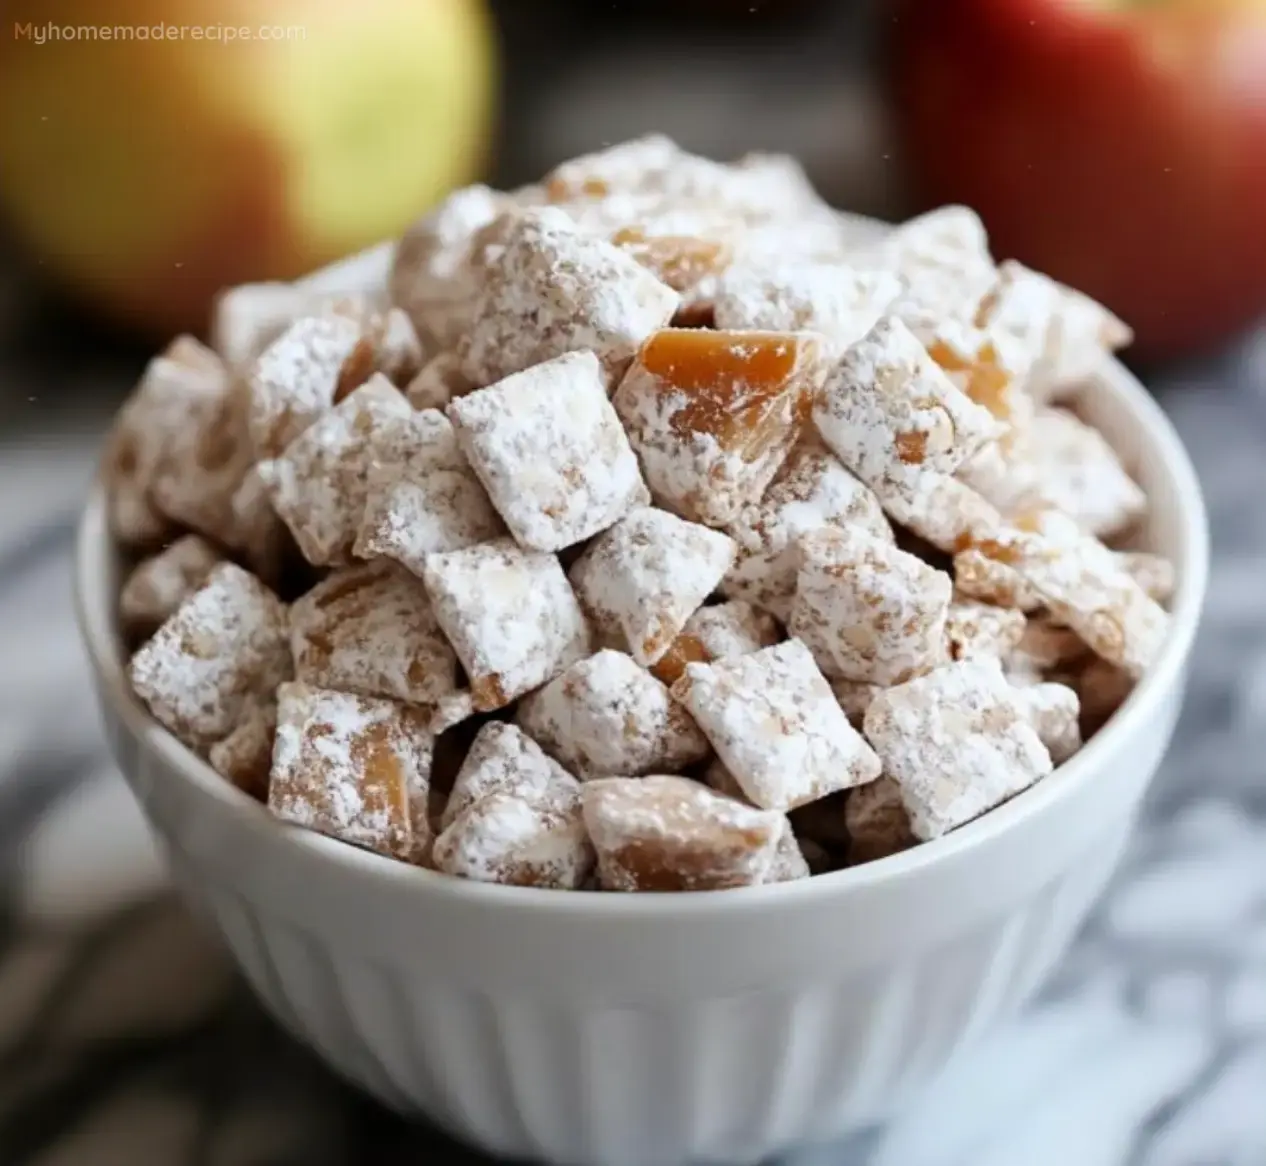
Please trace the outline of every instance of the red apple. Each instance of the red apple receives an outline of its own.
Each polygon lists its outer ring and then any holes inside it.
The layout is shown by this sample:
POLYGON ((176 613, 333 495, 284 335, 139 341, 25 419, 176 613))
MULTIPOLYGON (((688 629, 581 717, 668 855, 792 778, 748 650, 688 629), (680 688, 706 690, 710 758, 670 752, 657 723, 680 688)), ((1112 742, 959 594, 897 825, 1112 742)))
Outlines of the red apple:
POLYGON ((898 126, 919 201, 968 203, 983 215, 997 255, 1014 257, 1100 299, 1135 328, 1140 356, 1169 358, 1209 347, 1266 312, 1266 0, 898 0, 892 26, 892 79, 898 126))

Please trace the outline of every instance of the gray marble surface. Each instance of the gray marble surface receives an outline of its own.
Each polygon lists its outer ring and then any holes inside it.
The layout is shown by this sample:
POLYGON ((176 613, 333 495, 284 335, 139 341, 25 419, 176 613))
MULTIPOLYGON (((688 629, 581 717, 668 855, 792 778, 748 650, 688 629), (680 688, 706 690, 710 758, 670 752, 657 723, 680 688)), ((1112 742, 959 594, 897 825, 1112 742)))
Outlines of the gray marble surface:
MULTIPOLYGON (((341 1166, 387 1155, 386 1161, 484 1160, 423 1129, 408 1126, 338 1084, 264 1018, 212 940, 198 931, 166 891, 161 859, 105 753, 71 619, 68 574, 71 530, 95 449, 101 416, 27 393, 20 369, 6 377, 7 398, 29 404, 22 433, 0 442, 0 741, 0 1164, 47 1166, 341 1166)), ((1266 1161, 1266 719, 1266 338, 1265 334, 1220 360, 1160 380, 1156 390, 1190 446, 1208 495, 1216 548, 1212 587, 1183 720, 1126 864, 1103 903, 1035 1007, 956 1067, 889 1129, 796 1156, 793 1166, 1262 1166, 1266 1161)))

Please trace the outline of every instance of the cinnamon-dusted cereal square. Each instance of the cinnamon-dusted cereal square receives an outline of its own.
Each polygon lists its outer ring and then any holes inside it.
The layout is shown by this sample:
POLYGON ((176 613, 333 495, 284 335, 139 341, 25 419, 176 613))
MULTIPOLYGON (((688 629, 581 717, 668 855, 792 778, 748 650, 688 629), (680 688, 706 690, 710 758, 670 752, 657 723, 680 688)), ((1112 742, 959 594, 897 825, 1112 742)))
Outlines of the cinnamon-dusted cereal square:
POLYGON ((277 716, 277 701, 272 693, 250 702, 240 722, 226 737, 212 745, 208 752, 208 762, 214 770, 248 795, 261 802, 267 801, 277 716))
POLYGON ((823 527, 859 527, 881 540, 892 541, 892 531, 875 494, 848 471, 814 434, 806 434, 793 450, 760 500, 744 507, 727 529, 740 548, 733 566, 720 587, 727 596, 749 600, 786 623, 790 615, 799 567, 798 536, 823 527))
POLYGON ((203 750, 230 734, 252 702, 292 675, 286 608, 257 578, 233 564, 223 563, 213 569, 203 585, 186 599, 150 640, 133 655, 128 671, 134 690, 160 723, 191 748, 203 750))
POLYGON ((607 388, 614 386, 647 336, 668 323, 680 303, 680 296, 624 251, 603 240, 581 233, 567 214, 557 208, 546 207, 516 212, 497 263, 488 269, 472 325, 458 344, 465 374, 475 383, 489 384, 569 352, 588 350, 598 355, 607 388))
POLYGON ((578 786, 570 789, 553 786, 530 797, 510 792, 494 792, 471 804, 455 817, 434 842, 433 861, 437 871, 475 881, 573 891, 584 886, 594 869, 594 853, 584 822, 578 786))
MULTIPOLYGON (((1083 533, 1075 520, 1054 510, 1026 517, 972 547, 979 559, 1011 570, 1057 619, 1075 631, 1097 654, 1137 677, 1154 662, 1168 636, 1169 616, 1123 568, 1117 555, 1092 537, 1083 533)), ((963 569, 958 556, 955 562, 956 577, 962 588, 963 569)))
POLYGON ((844 807, 844 820, 848 835, 848 865, 859 865, 898 853, 915 845, 917 841, 912 832, 909 818, 902 801, 900 786, 891 778, 886 776, 848 791, 844 807))
POLYGON ((831 371, 813 406, 813 419, 823 439, 849 470, 872 486, 909 466, 949 474, 1003 432, 998 420, 954 385, 911 331, 895 316, 883 316, 865 337, 850 347, 831 371))
POLYGON ((880 763, 873 751, 849 723, 805 645, 797 639, 744 656, 708 664, 689 664, 672 695, 686 705, 750 801, 761 808, 786 810, 879 776, 880 763))
POLYGON ((165 622, 191 594, 203 584, 213 568, 222 560, 221 554, 205 539, 193 534, 181 537, 154 556, 143 561, 131 572, 120 591, 119 610, 122 621, 130 628, 146 634, 165 622))
POLYGON ((1005 660, 1019 645, 1025 633, 1027 622, 1023 612, 1016 609, 977 602, 962 596, 956 596, 948 609, 946 627, 949 660, 960 660, 988 658, 1005 660))
POLYGON ((203 419, 219 407, 228 390, 226 373, 217 357, 189 336, 179 337, 160 355, 151 360, 137 386, 119 414, 107 446, 104 471, 108 495, 108 516, 113 535, 126 545, 146 545, 160 540, 170 529, 170 521, 157 506, 152 491, 156 477, 166 464, 167 451, 181 436, 192 413, 203 419))
POLYGON ((1018 688, 1018 697, 1027 719, 1050 754, 1054 765, 1061 765, 1070 758, 1081 748, 1082 742, 1080 727, 1080 700, 1075 690, 1061 683, 1041 683, 1018 688))
POLYGON ((464 451, 510 531, 521 545, 537 551, 558 551, 606 529, 648 498, 636 459, 605 390, 597 357, 591 352, 571 352, 450 403, 448 413, 464 451))
POLYGON ((483 185, 473 185, 453 192, 438 206, 406 230, 396 250, 388 283, 392 302, 407 313, 423 342, 435 348, 452 348, 471 325, 482 282, 482 271, 476 255, 478 234, 507 207, 508 197, 483 185))
POLYGON ((582 789, 584 819, 597 854, 598 873, 604 890, 628 892, 704 891, 758 885, 767 879, 786 825, 783 815, 751 807, 683 777, 649 776, 640 778, 610 778, 586 783, 582 789))
POLYGON ((426 807, 432 742, 426 727, 426 712, 394 701, 321 689, 298 683, 286 683, 278 687, 278 718, 268 799, 269 808, 279 819, 391 857, 407 860, 430 839, 426 807))
POLYGON ((885 685, 897 684, 946 660, 945 625, 952 592, 951 578, 915 557, 856 528, 823 528, 799 538, 801 562, 796 593, 788 628, 806 644, 824 675, 885 685))
POLYGON ((408 383, 404 391, 409 402, 417 410, 444 410, 453 399, 466 395, 477 387, 469 382, 461 371, 461 361, 455 352, 443 352, 429 360, 408 383))
POLYGON ((1007 683, 997 662, 968 661, 949 664, 878 695, 865 717, 865 735, 882 760, 884 773, 898 783, 915 837, 926 842, 983 814, 1052 772, 1051 756, 1030 724, 1021 693, 1007 683))
POLYGON ((708 741, 683 707, 671 699, 668 689, 625 654, 605 649, 593 656, 575 663, 544 687, 525 698, 518 709, 518 724, 542 747, 582 780, 606 776, 677 772, 708 757, 708 741))
POLYGON ((687 621, 669 649, 650 669, 651 673, 669 687, 682 676, 688 662, 707 663, 750 653, 775 644, 781 638, 777 624, 769 614, 742 600, 733 601, 699 608, 687 621))
POLYGON ((726 535, 658 509, 643 507, 634 510, 595 540, 571 568, 569 577, 580 603, 606 642, 630 653, 639 664, 649 666, 664 656, 691 616, 711 594, 732 563, 736 544, 726 535))
POLYGON ((351 562, 353 548, 368 499, 368 482, 373 463, 372 451, 379 435, 394 419, 412 416, 411 407, 383 375, 376 375, 307 428, 278 459, 258 463, 257 468, 266 485, 275 510, 289 528, 305 558, 316 566, 336 566, 351 562))
POLYGON ((438 409, 387 418, 375 431, 367 451, 370 464, 366 481, 366 501, 353 552, 359 558, 389 557, 420 576, 427 554, 459 549, 503 535, 505 530, 483 487, 461 451, 454 427, 438 409))
POLYGON ((500 539, 456 551, 428 556, 422 573, 437 619, 467 673, 476 710, 492 712, 553 678, 589 652, 590 630, 558 560, 554 555, 523 550, 512 539, 500 539))
POLYGON ((656 502, 694 521, 722 526, 734 520, 744 505, 759 500, 798 437, 823 369, 819 339, 808 334, 667 329, 656 333, 642 348, 613 400, 639 458, 656 502))
POLYGON ((767 264, 734 264, 719 278, 715 299, 715 326, 722 330, 756 330, 815 333, 823 337, 825 357, 832 360, 840 358, 848 347, 865 336, 892 302, 903 292, 902 282, 889 270, 861 270, 838 264, 788 263, 784 261, 767 264))
POLYGON ((530 800, 552 791, 564 793, 578 789, 578 781, 516 725, 493 719, 479 729, 458 772, 441 820, 444 829, 469 807, 493 794, 504 794, 530 800))
POLYGON ((383 563, 337 569, 290 606, 291 641, 297 679, 313 686, 431 706, 456 690, 456 657, 437 625, 423 582, 398 566, 383 563))

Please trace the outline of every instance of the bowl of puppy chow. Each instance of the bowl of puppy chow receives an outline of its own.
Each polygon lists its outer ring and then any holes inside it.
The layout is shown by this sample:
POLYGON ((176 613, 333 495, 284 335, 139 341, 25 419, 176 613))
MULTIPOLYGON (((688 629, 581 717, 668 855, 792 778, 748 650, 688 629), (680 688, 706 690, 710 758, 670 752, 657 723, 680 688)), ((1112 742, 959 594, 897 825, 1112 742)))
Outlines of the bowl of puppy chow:
POLYGON ((185 335, 154 358, 116 420, 80 530, 77 588, 81 625, 114 755, 169 856, 174 882, 214 928, 277 1021, 365 1091, 495 1154, 557 1163, 749 1162, 879 1120, 1031 996, 1112 873, 1175 724, 1207 575, 1207 525, 1194 472, 1162 410, 1116 358, 1130 329, 1093 300, 991 250, 976 214, 950 206, 891 227, 830 209, 789 157, 762 154, 718 164, 654 135, 566 162, 527 189, 461 189, 391 242, 297 283, 234 287, 219 297, 206 344, 185 335))

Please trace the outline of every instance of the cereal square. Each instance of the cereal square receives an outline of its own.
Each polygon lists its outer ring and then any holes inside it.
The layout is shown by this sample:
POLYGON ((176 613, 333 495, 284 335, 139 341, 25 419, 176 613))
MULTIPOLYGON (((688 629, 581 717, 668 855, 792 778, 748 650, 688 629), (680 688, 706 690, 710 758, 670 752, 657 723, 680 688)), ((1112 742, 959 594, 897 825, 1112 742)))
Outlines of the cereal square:
POLYGON ((235 565, 225 562, 214 568, 202 586, 189 597, 132 658, 128 671, 134 690, 160 723, 189 747, 202 751, 234 730, 253 700, 265 695, 292 675, 286 608, 258 579, 235 565))
POLYGON ((426 590, 419 579, 393 564, 372 564, 336 570, 292 604, 290 614, 291 642, 297 679, 312 686, 430 706, 456 690, 456 656, 437 625, 426 590))
POLYGON ((638 778, 611 778, 586 783, 582 790, 584 818, 596 851, 599 876, 603 890, 623 892, 663 892, 715 890, 762 884, 769 874, 786 826, 782 815, 757 809, 716 793, 701 784, 685 778, 655 775, 638 778))
POLYGON ((569 352, 589 350, 599 358, 606 387, 613 388, 646 337, 669 322, 681 301, 679 295, 657 279, 628 253, 604 240, 582 233, 566 213, 552 206, 518 212, 508 230, 503 252, 488 270, 472 324, 459 343, 464 372, 475 384, 489 384, 569 352))
POLYGON ((452 400, 465 395, 477 387, 469 382, 461 372, 460 358, 454 352, 443 352, 429 360, 408 383, 404 391, 411 405, 418 410, 444 410, 452 400))
POLYGON ((945 625, 952 592, 950 577, 911 555, 856 528, 824 528, 799 539, 801 559, 798 583, 788 628, 807 645, 826 676, 887 686, 906 680, 946 660, 945 625))
POLYGON ((1025 633, 1027 623, 1024 613, 1015 609, 976 602, 965 597, 956 596, 949 608, 946 621, 949 660, 988 659, 1004 660, 1019 645, 1025 633))
POLYGON ((709 664, 688 664, 685 676, 673 687, 673 695, 685 704, 753 805, 784 811, 879 776, 879 759, 845 717, 807 647, 796 639, 755 653, 709 664))
POLYGON ((428 556, 422 573, 440 627, 452 644, 469 680, 476 711, 491 711, 504 706, 553 678, 589 651, 591 631, 556 556, 523 550, 512 539, 500 539, 456 551, 428 556))
POLYGON ((423 711, 392 701, 326 690, 299 683, 285 683, 278 688, 278 718, 267 806, 279 819, 394 858, 408 860, 430 839, 426 807, 432 744, 423 711))
POLYGON ((214 770, 255 800, 266 803, 267 799, 277 718, 277 701, 272 693, 250 702, 242 719, 229 735, 212 745, 208 753, 208 762, 214 770))
POLYGON ((723 332, 695 329, 666 329, 649 338, 616 393, 613 401, 639 457, 656 503, 694 521, 721 527, 734 520, 744 505, 759 500, 794 444, 810 411, 811 397, 823 371, 819 339, 808 334, 763 332, 723 332))
POLYGON ((945 554, 953 554, 962 548, 992 536, 1003 524, 1002 516, 996 508, 964 482, 952 475, 912 465, 895 468, 888 477, 874 484, 876 497, 891 520, 945 554))
POLYGON ((368 499, 369 477, 374 461, 372 453, 378 436, 395 419, 413 415, 408 403, 384 376, 377 375, 316 420, 276 459, 258 463, 257 469, 266 484, 275 510, 290 529, 303 556, 316 566, 337 566, 349 563, 368 499))
POLYGON ((668 650, 650 669, 651 673, 665 684, 671 686, 683 675, 687 664, 692 662, 705 663, 747 654, 775 644, 781 638, 779 628, 771 616, 741 599, 699 608, 686 622, 682 630, 668 650))
POLYGON ((813 434, 807 434, 793 450, 760 500, 744 507, 727 529, 739 546, 734 565, 721 584, 721 592, 730 597, 744 599, 767 610, 785 624, 789 620, 799 567, 798 536, 825 527, 857 527, 884 541, 892 541, 893 534, 876 495, 849 472, 813 434))
POLYGON ((679 771, 709 756, 708 742, 686 711, 671 699, 667 688, 623 653, 604 650, 576 663, 544 687, 525 698, 518 709, 518 723, 542 747, 582 780, 606 776, 631 776, 679 771))
POLYGON ((1029 425, 1034 404, 1027 390, 1027 380, 1031 371, 1031 358, 1023 346, 1007 333, 996 329, 980 329, 959 320, 947 319, 937 324, 924 341, 928 354, 962 393, 976 404, 986 409, 1001 423, 1015 427, 1029 425))
POLYGON ((666 653, 691 616, 713 592, 733 560, 736 545, 728 536, 663 511, 645 507, 636 509, 596 539, 572 567, 568 575, 582 606, 606 643, 629 652, 639 664, 652 665, 666 653))
POLYGON ((197 535, 185 535, 136 566, 125 581, 119 596, 119 610, 122 621, 130 628, 145 634, 155 629, 173 615, 180 605, 203 584, 213 568, 223 559, 220 554, 209 542, 197 535))
POLYGON ((898 783, 915 837, 925 842, 960 826, 1009 799, 1052 771, 1052 758, 1031 725, 1018 690, 1007 683, 997 662, 968 661, 949 664, 878 695, 865 715, 865 735, 882 759, 884 773, 898 783))
POLYGON ((848 791, 844 807, 844 820, 848 835, 848 862, 850 866, 878 860, 908 849, 916 843, 902 799, 900 786, 891 778, 886 776, 848 791))
POLYGON ((597 357, 591 352, 572 352, 509 377, 495 385, 452 402, 447 410, 462 448, 513 536, 527 549, 556 552, 605 530, 647 497, 637 461, 604 389, 597 357))
POLYGON ((407 415, 391 416, 375 432, 369 446, 370 466, 366 481, 366 503, 352 553, 363 559, 386 557, 421 575, 426 555, 459 549, 504 535, 504 528, 483 487, 461 451, 454 427, 439 410, 427 410, 407 415))
POLYGON ((1077 691, 1061 683, 1042 683, 1021 687, 1017 693, 1017 698, 1029 722, 1050 754, 1053 763, 1057 766, 1068 760, 1082 747, 1080 724, 1081 707, 1077 691))

